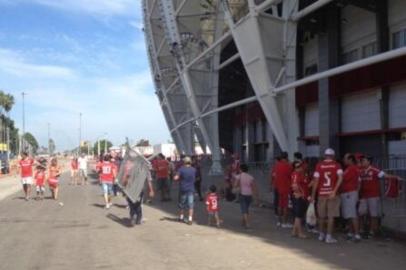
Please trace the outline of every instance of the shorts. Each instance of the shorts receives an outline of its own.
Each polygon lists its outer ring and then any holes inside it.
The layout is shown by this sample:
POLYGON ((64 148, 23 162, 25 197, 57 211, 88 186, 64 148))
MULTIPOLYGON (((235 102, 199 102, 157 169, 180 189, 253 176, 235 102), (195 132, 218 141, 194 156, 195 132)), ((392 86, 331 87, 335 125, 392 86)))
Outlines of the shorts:
POLYGON ((304 219, 307 209, 308 205, 307 201, 303 198, 294 198, 293 196, 292 200, 292 204, 293 208, 292 207, 293 216, 296 218, 304 219))
POLYGON ((79 169, 79 176, 84 176, 82 177, 87 178, 87 169, 79 169))
POLYGON ((158 178, 157 181, 157 190, 161 191, 162 190, 167 190, 168 188, 168 179, 166 178, 158 178))
POLYGON ((33 183, 33 178, 31 177, 22 177, 21 181, 23 185, 32 185, 33 183))
POLYGON ((107 195, 113 194, 113 184, 111 183, 102 182, 102 186, 103 194, 109 194, 107 195))
POLYGON ((319 197, 317 205, 317 211, 319 218, 330 218, 339 217, 340 215, 340 197, 336 196, 335 198, 331 199, 327 198, 329 197, 324 197, 320 196, 319 197))
POLYGON ((71 169, 71 177, 73 177, 77 175, 78 170, 76 169, 71 169))
POLYGON ((49 187, 53 189, 58 187, 58 182, 60 182, 56 179, 49 179, 48 181, 49 187))
POLYGON ((289 194, 287 193, 280 193, 279 191, 278 196, 278 208, 288 208, 289 204, 289 194))
POLYGON ((36 185, 36 192, 45 192, 45 186, 43 185, 36 185))
POLYGON ((193 209, 194 205, 194 192, 192 191, 181 192, 179 194, 179 209, 183 210, 186 209, 193 209))
POLYGON ((249 212, 249 208, 252 201, 252 196, 250 195, 244 195, 240 194, 239 197, 240 207, 242 215, 243 214, 248 214, 249 212))
POLYGON ((213 216, 218 215, 219 211, 218 210, 212 211, 208 211, 210 210, 207 211, 209 216, 213 216))
POLYGON ((371 218, 372 217, 379 217, 381 213, 380 208, 380 198, 378 197, 375 197, 371 198, 361 199, 360 202, 358 210, 359 211, 359 215, 364 215, 369 214, 371 218))
POLYGON ((341 199, 341 207, 342 217, 345 219, 357 218, 357 208, 358 196, 358 192, 356 191, 353 191, 349 192, 343 193, 340 195, 341 199))

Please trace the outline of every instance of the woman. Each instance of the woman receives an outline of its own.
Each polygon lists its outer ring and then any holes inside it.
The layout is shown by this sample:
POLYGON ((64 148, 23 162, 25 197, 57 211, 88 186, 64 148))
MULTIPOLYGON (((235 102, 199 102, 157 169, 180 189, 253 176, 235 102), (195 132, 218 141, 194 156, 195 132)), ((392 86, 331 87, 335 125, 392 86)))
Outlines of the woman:
POLYGON ((52 194, 52 197, 54 200, 58 200, 59 182, 59 180, 58 179, 61 174, 61 170, 59 164, 58 166, 57 160, 58 159, 54 158, 52 160, 51 158, 51 163, 49 167, 48 180, 48 184, 52 194))
POLYGON ((77 185, 78 171, 78 159, 76 157, 72 157, 71 164, 71 180, 70 184, 73 185, 77 185))
POLYGON ((249 212, 249 208, 253 199, 253 196, 257 197, 257 189, 254 178, 248 173, 248 166, 242 163, 240 166, 241 173, 237 177, 235 184, 235 188, 239 189, 239 198, 242 215, 242 224, 246 229, 250 228, 249 212))

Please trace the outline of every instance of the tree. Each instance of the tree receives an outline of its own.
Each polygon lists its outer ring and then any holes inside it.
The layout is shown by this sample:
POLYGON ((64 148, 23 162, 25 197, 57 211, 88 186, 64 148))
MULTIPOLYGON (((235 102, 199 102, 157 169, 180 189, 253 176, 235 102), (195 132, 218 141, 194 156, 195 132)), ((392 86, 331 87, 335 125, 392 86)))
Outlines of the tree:
MULTIPOLYGON (((101 140, 99 141, 100 143, 100 153, 103 154, 106 152, 104 151, 106 148, 108 153, 108 149, 114 145, 109 141, 107 140, 101 140)), ((97 154, 98 152, 98 142, 96 141, 93 148, 94 153, 97 154)))
POLYGON ((14 104, 14 98, 12 95, 4 93, 4 91, 0 90, 0 100, 1 120, 0 126, 1 130, 1 134, 0 138, 2 143, 7 143, 10 149, 10 132, 11 132, 9 124, 10 124, 10 121, 6 122, 6 118, 8 118, 9 113, 11 110, 14 104))
MULTIPOLYGON (((32 147, 32 152, 35 153, 36 153, 39 147, 38 143, 36 139, 31 133, 27 132, 23 135, 23 139, 32 147)), ((26 149, 23 150, 26 151, 26 149)))
POLYGON ((140 140, 136 143, 136 146, 145 147, 150 146, 149 140, 142 139, 140 140))

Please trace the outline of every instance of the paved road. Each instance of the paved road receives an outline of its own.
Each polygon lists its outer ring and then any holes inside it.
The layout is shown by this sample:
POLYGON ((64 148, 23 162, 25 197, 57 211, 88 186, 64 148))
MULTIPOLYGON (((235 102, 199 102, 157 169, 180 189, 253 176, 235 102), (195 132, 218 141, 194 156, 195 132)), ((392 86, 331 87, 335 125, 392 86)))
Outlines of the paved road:
POLYGON ((175 203, 162 204, 157 202, 150 206, 145 206, 146 224, 129 229, 125 201, 121 198, 116 198, 114 207, 109 210, 103 209, 102 199, 98 185, 80 186, 68 186, 64 180, 61 189, 61 199, 64 207, 51 200, 25 202, 20 198, 21 194, 14 195, 0 202, 0 269, 134 269, 268 269, 386 269, 403 269, 406 265, 406 245, 392 241, 365 241, 359 244, 348 243, 342 239, 339 244, 332 246, 320 243, 313 239, 303 240, 291 238, 286 230, 276 229, 267 209, 254 209, 253 231, 247 232, 240 228, 238 206, 232 203, 222 204, 222 214, 225 221, 224 227, 220 229, 205 226, 206 220, 203 209, 203 205, 199 202, 197 223, 191 226, 174 222, 176 207, 175 203))

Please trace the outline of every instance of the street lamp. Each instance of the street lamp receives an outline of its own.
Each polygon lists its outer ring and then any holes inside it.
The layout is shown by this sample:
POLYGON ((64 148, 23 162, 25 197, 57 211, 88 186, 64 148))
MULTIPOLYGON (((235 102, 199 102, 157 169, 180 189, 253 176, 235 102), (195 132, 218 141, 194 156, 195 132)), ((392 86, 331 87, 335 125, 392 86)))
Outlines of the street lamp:
MULTIPOLYGON (((101 151, 100 146, 100 138, 104 136, 105 138, 105 142, 106 140, 106 135, 107 137, 108 133, 104 133, 98 137, 97 137, 96 141, 97 139, 98 149, 98 154, 99 158, 101 153, 99 152, 101 151)), ((106 141, 105 143, 106 146, 106 141)))

